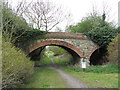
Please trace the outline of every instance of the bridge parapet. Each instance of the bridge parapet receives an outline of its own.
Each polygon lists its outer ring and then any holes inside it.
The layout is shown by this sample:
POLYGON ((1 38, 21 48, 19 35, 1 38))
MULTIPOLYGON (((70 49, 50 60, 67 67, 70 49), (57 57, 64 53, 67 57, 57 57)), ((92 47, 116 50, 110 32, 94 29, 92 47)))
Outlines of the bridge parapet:
POLYGON ((87 40, 88 39, 87 36, 79 33, 73 33, 59 32, 50 32, 46 34, 45 33, 45 38, 49 38, 60 39, 76 39, 87 40))

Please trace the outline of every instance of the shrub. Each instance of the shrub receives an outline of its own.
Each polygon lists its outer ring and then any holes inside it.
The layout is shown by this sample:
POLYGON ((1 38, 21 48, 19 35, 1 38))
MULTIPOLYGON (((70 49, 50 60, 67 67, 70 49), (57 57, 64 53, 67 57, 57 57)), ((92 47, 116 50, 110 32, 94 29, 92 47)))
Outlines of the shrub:
POLYGON ((119 61, 118 54, 118 47, 120 43, 118 43, 118 39, 120 36, 120 34, 118 34, 114 39, 113 38, 111 43, 110 41, 110 45, 109 43, 107 50, 108 50, 108 55, 109 53, 108 58, 110 62, 111 63, 118 64, 118 59, 119 61))
POLYGON ((2 63, 2 80, 3 88, 13 88, 18 86, 16 85, 20 85, 21 83, 25 83, 24 82, 33 72, 33 62, 30 61, 29 58, 26 57, 22 51, 13 46, 12 45, 11 43, 7 42, 6 43, 3 39, 3 52, 2 56, 3 54, 2 63))
POLYGON ((120 31, 120 29, 115 28, 107 25, 103 26, 101 26, 97 27, 86 34, 91 40, 97 44, 102 47, 107 47, 107 46, 111 41, 111 39, 115 38, 120 31))

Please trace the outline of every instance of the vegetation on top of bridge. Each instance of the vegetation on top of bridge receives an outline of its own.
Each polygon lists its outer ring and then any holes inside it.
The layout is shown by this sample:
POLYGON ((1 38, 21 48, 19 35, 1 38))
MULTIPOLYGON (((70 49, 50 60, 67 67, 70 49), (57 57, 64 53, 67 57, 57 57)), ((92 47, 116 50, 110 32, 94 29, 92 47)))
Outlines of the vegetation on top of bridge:
POLYGON ((106 18, 106 13, 102 13, 104 14, 101 16, 97 13, 97 15, 93 13, 94 14, 92 14, 88 16, 83 18, 78 24, 74 25, 70 25, 67 29, 68 32, 78 33, 82 33, 88 36, 91 40, 97 44, 102 47, 106 47, 111 41, 112 38, 115 38, 115 35, 116 37, 119 32, 120 34, 120 28, 115 27, 112 22, 109 22, 104 19, 106 19, 105 16, 106 18))
POLYGON ((30 44, 35 42, 36 40, 45 38, 44 35, 44 34, 48 33, 45 31, 41 31, 37 29, 33 29, 33 30, 26 31, 22 30, 15 31, 17 32, 13 34, 13 38, 18 37, 14 43, 14 45, 18 47, 23 49, 27 48, 30 44), (19 36, 20 36, 20 37, 19 38, 19 36))
POLYGON ((119 32, 120 34, 120 29, 115 28, 108 26, 104 25, 106 26, 100 27, 102 26, 98 27, 97 27, 91 31, 85 34, 91 39, 91 40, 99 45, 99 46, 104 47, 106 48, 107 46, 111 41, 111 39, 115 38, 118 34, 119 32))
POLYGON ((42 38, 43 38, 43 34, 47 33, 47 31, 40 31, 42 30, 32 28, 23 17, 18 16, 17 13, 16 13, 10 8, 8 6, 5 2, 3 5, 3 28, 2 33, 4 40, 12 43, 16 46, 22 48, 22 49, 29 45, 30 43, 39 38, 39 39, 42 38))

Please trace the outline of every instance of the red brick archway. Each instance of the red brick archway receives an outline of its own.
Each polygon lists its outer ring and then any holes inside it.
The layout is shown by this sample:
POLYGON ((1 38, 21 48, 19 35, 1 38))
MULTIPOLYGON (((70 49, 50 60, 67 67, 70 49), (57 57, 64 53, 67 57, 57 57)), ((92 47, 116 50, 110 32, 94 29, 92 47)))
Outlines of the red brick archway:
POLYGON ((76 53, 81 57, 84 57, 84 55, 82 51, 74 46, 74 45, 68 43, 63 41, 55 40, 46 40, 48 41, 38 42, 29 48, 29 53, 28 54, 35 50, 35 49, 45 46, 53 45, 58 46, 62 46, 68 48, 72 50, 76 53))
POLYGON ((94 47, 88 55, 90 57, 94 52, 100 48, 101 47, 95 47, 95 49, 94 47))

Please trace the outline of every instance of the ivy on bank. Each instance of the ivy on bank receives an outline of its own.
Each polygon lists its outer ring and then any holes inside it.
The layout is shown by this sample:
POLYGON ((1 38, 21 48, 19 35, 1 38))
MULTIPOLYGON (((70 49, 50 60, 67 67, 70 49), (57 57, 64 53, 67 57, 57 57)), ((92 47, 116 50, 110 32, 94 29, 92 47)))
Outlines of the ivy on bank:
POLYGON ((25 50, 29 45, 39 39, 41 39, 45 38, 44 35, 44 34, 48 33, 45 31, 41 31, 37 29, 32 29, 34 30, 26 30, 28 31, 20 30, 16 31, 13 35, 13 39, 16 38, 17 38, 14 43, 14 45, 20 48, 25 50))
POLYGON ((111 42, 111 39, 115 38, 118 34, 119 32, 120 34, 120 29, 116 28, 113 28, 106 26, 102 27, 97 27, 89 32, 85 34, 90 38, 90 39, 101 47, 108 47, 106 46, 110 43, 108 42, 111 42))

